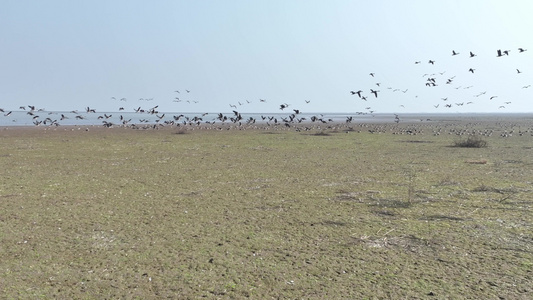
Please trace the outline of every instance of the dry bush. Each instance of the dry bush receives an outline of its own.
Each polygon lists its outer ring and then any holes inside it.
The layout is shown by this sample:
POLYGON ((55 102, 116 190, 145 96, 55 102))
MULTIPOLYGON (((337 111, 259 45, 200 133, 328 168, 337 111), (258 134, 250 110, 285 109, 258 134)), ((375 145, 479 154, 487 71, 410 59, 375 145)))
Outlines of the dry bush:
POLYGON ((482 148, 487 147, 487 141, 483 139, 478 136, 468 136, 467 140, 463 140, 455 141, 453 146, 455 147, 470 148, 482 148))

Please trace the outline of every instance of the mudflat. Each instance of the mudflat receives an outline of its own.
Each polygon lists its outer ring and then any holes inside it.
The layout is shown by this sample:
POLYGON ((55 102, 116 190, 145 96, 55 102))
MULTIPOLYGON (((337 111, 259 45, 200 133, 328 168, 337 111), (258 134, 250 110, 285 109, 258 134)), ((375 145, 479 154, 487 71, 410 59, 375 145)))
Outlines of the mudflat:
POLYGON ((488 120, 445 120, 407 124, 335 124, 306 126, 175 127, 141 130, 128 128, 78 127, 0 127, 0 257, 0 290, 5 298, 176 298, 291 298, 343 299, 388 298, 426 298, 528 299, 533 292, 533 187, 533 123, 529 118, 488 120), (457 147, 458 142, 473 136, 485 142, 485 147, 457 147))

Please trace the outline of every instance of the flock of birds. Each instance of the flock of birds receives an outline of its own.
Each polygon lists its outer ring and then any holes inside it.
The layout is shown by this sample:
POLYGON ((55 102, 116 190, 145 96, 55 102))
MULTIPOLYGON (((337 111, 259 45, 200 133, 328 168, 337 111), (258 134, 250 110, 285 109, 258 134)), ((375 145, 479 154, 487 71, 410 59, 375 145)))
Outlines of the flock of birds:
MULTIPOLYGON (((133 108, 133 112, 139 115, 136 119, 131 113, 125 114, 125 106, 120 106, 117 113, 97 113, 94 108, 87 107, 80 112, 76 110, 62 113, 58 112, 48 112, 43 108, 37 108, 33 105, 19 106, 20 111, 25 111, 35 126, 58 126, 68 119, 74 120, 95 119, 89 114, 98 114, 97 120, 101 120, 102 127, 115 127, 120 126, 141 129, 155 129, 165 126, 208 126, 229 124, 229 128, 239 128, 243 126, 261 123, 267 127, 271 126, 294 127, 298 130, 310 130, 313 124, 328 124, 335 120, 325 118, 323 115, 303 116, 301 108, 294 108, 290 103, 280 103, 278 108, 283 113, 290 111, 288 115, 279 114, 268 116, 261 115, 259 120, 252 117, 244 118, 238 110, 243 105, 250 104, 254 101, 244 100, 229 104, 232 113, 218 113, 214 114, 204 113, 194 116, 179 114, 168 114, 158 111, 159 105, 143 108, 139 106, 133 108), (300 128, 298 124, 306 125, 300 128), (151 117, 143 117, 148 114, 151 117)), ((372 115, 376 112, 369 103, 380 98, 383 92, 381 92, 382 83, 375 81, 375 87, 352 90, 348 94, 365 103, 365 109, 354 114, 358 115, 372 115)), ((469 89, 474 86, 455 86, 456 75, 445 75, 447 71, 421 75, 425 80, 420 83, 429 88, 434 88, 440 85, 450 85, 457 89, 469 89)), ((448 101, 451 97, 441 97, 439 103, 432 104, 435 109, 456 107, 473 104, 475 101, 448 101)), ((174 102, 199 103, 199 101, 189 99, 190 90, 187 89, 183 91, 175 90, 174 102)), ((486 90, 472 95, 477 98, 485 97, 489 100, 497 99, 498 95, 487 94, 486 90)), ((505 50, 497 49, 496 58, 501 58, 510 55, 511 50, 505 50)), ((410 92, 409 88, 397 88, 387 87, 388 90, 405 94, 410 92)), ((5 117, 10 117, 13 112, 0 108, 0 113, 5 117)), ((112 101, 127 103, 128 99, 124 98, 111 97, 112 101)), ((349 124, 356 120, 353 116, 348 116, 343 123, 349 124)), ((501 110, 512 101, 504 101, 498 106, 501 110)), ((394 114, 394 122, 398 124, 401 120, 399 114, 394 114)), ((467 57, 474 59, 478 55, 470 51, 467 57)), ((150 102, 154 100, 153 98, 140 98, 139 101, 150 102)), ((462 54, 452 49, 451 56, 461 55, 462 54)), ((470 67, 466 72, 476 73, 476 68, 470 67)), ((436 61, 431 58, 426 64, 435 65, 436 61)), ((524 53, 528 49, 518 48, 518 53, 524 53)), ((369 76, 376 78, 376 72, 370 72, 369 76)), ((267 99, 259 99, 259 103, 266 103, 267 99)), ((531 88, 530 84, 522 86, 523 89, 531 88)), ((516 68, 516 74, 521 74, 522 70, 516 68)), ((422 61, 415 61, 415 65, 422 64, 422 61)), ((306 104, 310 104, 311 100, 305 100, 306 104)))
MULTIPOLYGON (((448 75, 446 71, 441 72, 431 73, 426 73, 421 76, 425 79, 420 82, 428 88, 434 88, 442 85, 451 86, 457 90, 462 89, 466 90, 474 88, 473 84, 468 86, 455 85, 457 74, 448 75)), ((378 93, 381 94, 381 90, 377 89, 383 85, 379 82, 375 82, 376 87, 364 89, 369 92, 365 93, 362 89, 355 90, 351 90, 350 94, 358 97, 359 100, 367 101, 378 98, 378 93)), ((454 102, 449 101, 451 97, 446 96, 444 97, 440 97, 441 102, 434 103, 433 106, 435 109, 439 108, 448 108, 457 107, 474 104, 474 101, 469 99, 465 100, 465 97, 461 97, 461 100, 457 100, 454 102)), ((487 95, 488 91, 484 90, 470 96, 473 98, 485 97, 489 100, 493 100, 499 97, 495 94, 487 95)), ((497 49, 495 57, 500 58, 510 55, 511 50, 505 50, 497 49)), ((408 93, 409 89, 407 88, 400 89, 400 88, 387 87, 387 89, 396 92, 408 93)), ((505 109, 507 105, 513 103, 510 101, 504 101, 498 104, 498 109, 505 109)), ((477 73, 474 67, 463 70, 472 74, 477 73)), ((472 59, 478 56, 478 55, 471 51, 469 51, 468 58, 472 59)), ((437 60, 429 59, 426 63, 434 66, 437 60)), ((375 112, 370 105, 365 108, 367 112, 371 113, 375 112)), ((457 56, 462 54, 452 49, 451 56, 457 56)), ((524 48, 518 48, 518 54, 528 51, 524 48)), ((522 89, 527 89, 531 87, 531 84, 521 86, 522 89)), ((515 68, 517 74, 521 74, 523 73, 521 69, 515 68)), ((373 78, 378 76, 373 72, 368 74, 373 78)), ((422 64, 422 61, 415 61, 416 66, 422 64)), ((398 106, 405 109, 405 105, 401 104, 398 106)), ((416 94, 414 98, 419 98, 416 94)))

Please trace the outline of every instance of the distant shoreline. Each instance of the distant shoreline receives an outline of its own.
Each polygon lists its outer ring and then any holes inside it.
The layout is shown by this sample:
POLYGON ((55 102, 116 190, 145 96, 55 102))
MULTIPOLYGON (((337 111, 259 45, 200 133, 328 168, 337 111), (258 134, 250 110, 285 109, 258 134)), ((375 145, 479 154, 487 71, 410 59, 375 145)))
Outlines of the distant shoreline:
POLYGON ((207 126, 236 125, 243 126, 252 124, 271 125, 285 124, 289 125, 338 124, 353 123, 351 124, 370 123, 368 124, 444 122, 486 121, 523 120, 533 120, 533 113, 408 113, 377 113, 373 114, 349 113, 302 113, 296 114, 289 111, 274 113, 239 113, 241 120, 230 120, 238 115, 233 112, 221 114, 226 118, 223 123, 219 118, 219 113, 176 113, 160 112, 156 114, 127 112, 114 112, 80 113, 53 111, 49 112, 45 111, 35 112, 33 116, 24 111, 14 111, 8 116, 0 116, 0 127, 22 127, 89 126, 118 127, 159 125, 176 127, 185 126, 207 126))

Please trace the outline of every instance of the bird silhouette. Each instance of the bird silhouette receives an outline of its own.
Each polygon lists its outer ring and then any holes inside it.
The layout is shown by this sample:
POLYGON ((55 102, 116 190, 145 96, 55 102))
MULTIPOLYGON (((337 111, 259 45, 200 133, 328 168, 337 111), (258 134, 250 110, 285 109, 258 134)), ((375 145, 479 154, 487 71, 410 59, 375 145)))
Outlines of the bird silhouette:
POLYGON ((477 55, 470 51, 470 56, 471 58, 477 56, 477 55))
POLYGON ((459 54, 461 53, 455 52, 453 49, 452 52, 452 56, 454 56, 459 54))
POLYGON ((378 96, 377 93, 380 91, 376 91, 372 89, 370 89, 371 91, 371 93, 373 93, 377 99, 378 96))
POLYGON ((518 48, 519 53, 521 53, 527 51, 527 49, 522 48, 518 48))

